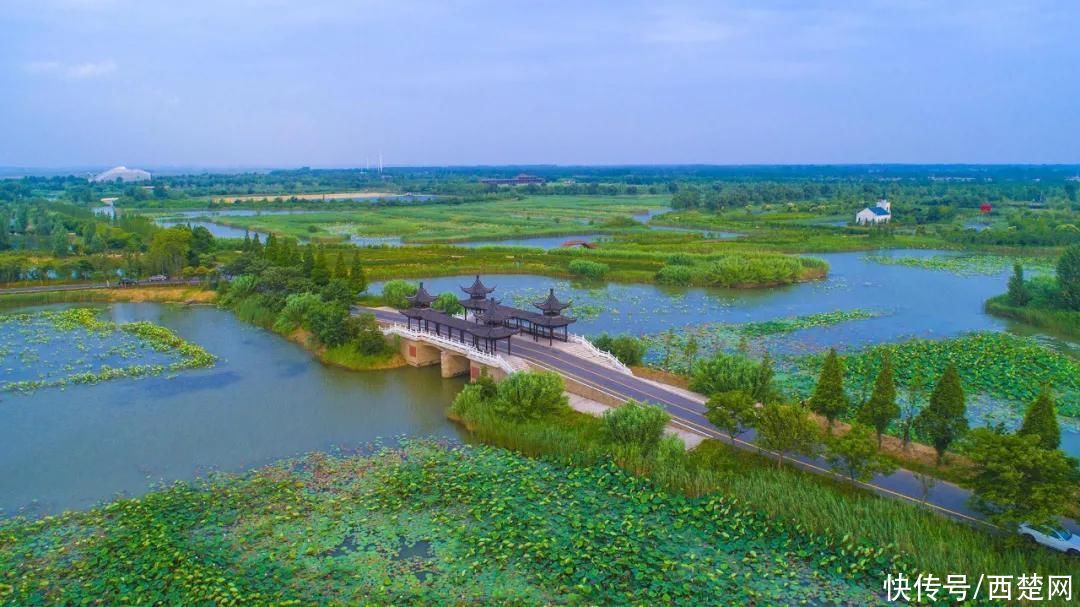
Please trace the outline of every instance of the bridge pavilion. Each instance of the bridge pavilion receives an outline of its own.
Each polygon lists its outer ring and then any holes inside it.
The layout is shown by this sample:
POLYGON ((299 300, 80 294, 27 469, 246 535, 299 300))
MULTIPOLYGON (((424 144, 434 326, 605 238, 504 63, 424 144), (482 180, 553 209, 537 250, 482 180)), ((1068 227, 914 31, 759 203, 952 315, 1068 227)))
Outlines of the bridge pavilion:
POLYGON ((506 326, 502 323, 480 322, 472 322, 429 307, 435 299, 420 282, 417 292, 407 299, 411 307, 401 312, 407 318, 407 327, 412 330, 414 321, 418 330, 433 332, 438 336, 468 344, 483 352, 494 353, 499 351, 499 343, 505 340, 507 353, 511 352, 510 338, 519 331, 514 328, 506 326))
POLYGON ((486 287, 477 275, 472 286, 460 288, 470 297, 459 301, 466 311, 466 319, 472 313, 474 320, 491 325, 497 322, 530 335, 536 340, 546 338, 551 343, 556 339, 568 342, 568 326, 576 320, 562 315, 562 311, 571 305, 570 302, 561 302, 555 296, 552 288, 547 298, 532 304, 541 311, 535 312, 502 305, 499 301, 489 296, 496 288, 486 287))

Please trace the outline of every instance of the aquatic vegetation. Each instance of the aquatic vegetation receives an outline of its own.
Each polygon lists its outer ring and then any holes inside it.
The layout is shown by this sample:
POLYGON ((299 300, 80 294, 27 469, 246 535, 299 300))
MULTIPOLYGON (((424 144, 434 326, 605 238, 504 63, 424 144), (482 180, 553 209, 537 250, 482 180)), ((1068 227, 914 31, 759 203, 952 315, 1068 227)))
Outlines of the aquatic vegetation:
POLYGON ((489 447, 448 447, 430 442, 413 441, 368 456, 313 455, 279 463, 239 477, 220 475, 190 484, 178 483, 138 499, 120 500, 98 509, 29 521, 16 519, 0 522, 0 601, 9 604, 83 604, 97 600, 109 604, 345 605, 574 604, 783 604, 804 600, 824 604, 881 604, 880 581, 888 570, 904 564, 891 548, 814 532, 753 512, 734 500, 713 494, 693 499, 670 493, 609 463, 570 468, 489 447))
POLYGON ((950 272, 961 276, 974 275, 996 275, 1011 269, 1015 263, 1020 263, 1028 270, 1034 273, 1054 273, 1054 257, 1019 257, 979 254, 981 255, 936 255, 923 257, 909 256, 894 257, 881 255, 866 255, 867 260, 886 265, 895 265, 950 272))
MULTIPOLYGON (((776 337, 802 330, 879 317, 882 313, 864 309, 852 309, 742 323, 708 323, 665 332, 646 335, 644 338, 648 345, 647 361, 666 370, 679 373, 686 373, 694 360, 710 357, 717 352, 732 351, 739 347, 741 341, 747 338, 758 339, 776 337)), ((754 350, 762 350, 766 344, 762 342, 755 345, 754 350)))
POLYGON ((125 377, 142 377, 213 365, 217 358, 198 345, 188 342, 168 329, 145 321, 117 323, 100 319, 98 311, 90 308, 71 308, 65 310, 15 314, 0 316, 0 340, 5 344, 0 350, 0 363, 4 368, 0 390, 28 393, 46 387, 61 387, 73 384, 89 384, 125 377))
MULTIPOLYGON (((926 382, 936 381, 950 361, 956 365, 960 373, 963 386, 971 395, 981 394, 1011 406, 1014 420, 1022 414, 1024 406, 1034 400, 1043 384, 1048 383, 1058 396, 1058 414, 1064 417, 1080 418, 1080 364, 1068 356, 1046 348, 1033 339, 1000 332, 972 332, 956 338, 943 340, 915 339, 895 344, 881 344, 843 356, 847 388, 855 394, 866 392, 876 375, 884 353, 891 353, 898 386, 907 386, 916 376, 926 382)), ((795 374, 787 380, 789 386, 802 395, 808 395, 823 358, 821 353, 797 358, 795 374)))

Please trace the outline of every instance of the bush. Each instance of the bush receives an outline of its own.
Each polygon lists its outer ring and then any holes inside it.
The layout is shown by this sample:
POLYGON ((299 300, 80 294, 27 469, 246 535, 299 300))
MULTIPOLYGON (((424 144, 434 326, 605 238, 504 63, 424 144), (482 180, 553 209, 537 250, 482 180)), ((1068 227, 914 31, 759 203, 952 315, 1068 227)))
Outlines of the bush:
POLYGON ((691 284, 693 275, 692 269, 684 265, 665 265, 657 272, 656 277, 657 282, 663 284, 682 286, 687 286, 691 284))
POLYGON ((599 279, 604 277, 609 270, 609 266, 603 263, 582 259, 575 259, 569 263, 569 271, 573 274, 592 279, 599 279))
POLYGON ((370 314, 364 314, 357 317, 350 317, 347 322, 347 333, 351 335, 357 351, 365 355, 377 355, 389 353, 392 349, 383 334, 374 315, 370 314))
POLYGON ((432 309, 439 310, 451 315, 456 315, 462 313, 464 309, 456 295, 450 292, 444 292, 437 296, 431 304, 432 309))
POLYGON ((744 356, 719 352, 710 359, 700 361, 694 365, 691 371, 690 389, 705 395, 712 395, 723 392, 738 390, 749 393, 754 393, 760 366, 744 356))
POLYGON ((622 445, 639 447, 644 454, 653 451, 663 435, 664 429, 670 421, 670 415, 659 407, 641 403, 631 400, 620 406, 606 411, 603 416, 603 434, 606 441, 622 445))
POLYGON ((416 293, 418 288, 415 284, 399 279, 387 281, 383 286, 382 291, 382 297, 385 304, 398 309, 404 309, 409 307, 409 303, 407 298, 412 296, 416 293))
POLYGON ((591 340, 594 346, 613 355, 625 365, 631 366, 640 365, 648 347, 645 341, 630 335, 624 334, 613 337, 604 332, 591 340))
POLYGON ((311 307, 306 314, 306 322, 307 326, 321 343, 330 347, 338 346, 346 342, 350 337, 347 324, 348 312, 347 308, 338 304, 327 302, 320 302, 319 304, 311 307))
POLYGON ((674 266, 690 266, 695 264, 695 260, 692 255, 684 253, 677 253, 668 257, 667 264, 674 266))
POLYGON ((537 419, 568 408, 568 400, 564 393, 565 388, 563 380, 558 374, 550 372, 533 373, 529 372, 511 374, 498 385, 497 396, 493 403, 493 410, 501 415, 519 419, 537 419))
POLYGON ((283 333, 289 333, 304 325, 307 313, 314 307, 322 304, 321 296, 308 292, 291 294, 286 298, 286 302, 273 326, 273 330, 283 333))

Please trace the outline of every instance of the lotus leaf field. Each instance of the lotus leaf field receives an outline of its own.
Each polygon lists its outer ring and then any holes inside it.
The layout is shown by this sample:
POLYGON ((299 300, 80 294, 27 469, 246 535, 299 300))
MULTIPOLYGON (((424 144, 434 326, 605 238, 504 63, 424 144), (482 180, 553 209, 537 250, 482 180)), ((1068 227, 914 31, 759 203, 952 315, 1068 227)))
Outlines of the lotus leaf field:
POLYGON ((980 275, 996 275, 1011 269, 1014 263, 1021 263, 1026 270, 1036 273, 1053 274, 1055 259, 1051 257, 1016 257, 996 255, 978 255, 964 254, 962 255, 937 255, 924 257, 904 256, 866 255, 866 259, 879 264, 896 265, 948 272, 963 276, 980 275))
POLYGON ((137 499, 120 500, 97 509, 34 520, 14 519, 0 522, 0 603, 29 606, 49 604, 292 605, 631 605, 780 604, 857 605, 882 604, 878 588, 886 573, 908 564, 888 548, 815 534, 768 519, 716 494, 690 499, 663 490, 610 464, 569 468, 491 447, 452 446, 414 440, 367 455, 313 455, 272 465, 241 476, 214 476, 191 484, 179 483, 137 499))
MULTIPOLYGON (((778 344, 769 343, 768 338, 781 336, 797 331, 878 317, 881 313, 864 309, 852 309, 742 323, 709 323, 643 336, 648 348, 646 360, 667 370, 680 373, 687 372, 692 360, 708 357, 717 352, 735 350, 743 338, 753 339, 752 349, 758 351, 778 349, 778 344), (696 349, 688 347, 692 339, 696 344, 696 349)), ((786 344, 788 350, 795 344, 786 344)))
MULTIPOLYGON (((892 356, 897 384, 902 387, 909 386, 914 378, 921 378, 926 386, 924 400, 933 384, 950 362, 956 365, 969 398, 982 396, 1005 405, 1013 414, 1002 420, 1011 425, 1022 417, 1024 407, 1034 400, 1044 382, 1052 387, 1057 398, 1057 410, 1059 415, 1075 423, 1080 416, 1080 366, 1075 359, 1042 346, 1037 340, 1000 332, 973 332, 949 340, 916 339, 894 344, 880 344, 843 357, 846 384, 852 394, 868 393, 885 353, 892 356)), ((823 353, 798 358, 794 376, 789 378, 789 385, 801 394, 809 396, 824 358, 823 353)))
POLYGON ((98 310, 90 308, 71 308, 60 311, 49 310, 0 316, 0 360, 3 366, 0 390, 27 393, 46 387, 62 387, 73 384, 90 384, 123 377, 140 377, 214 365, 215 357, 204 349, 181 338, 168 329, 148 322, 117 323, 100 319, 98 310))

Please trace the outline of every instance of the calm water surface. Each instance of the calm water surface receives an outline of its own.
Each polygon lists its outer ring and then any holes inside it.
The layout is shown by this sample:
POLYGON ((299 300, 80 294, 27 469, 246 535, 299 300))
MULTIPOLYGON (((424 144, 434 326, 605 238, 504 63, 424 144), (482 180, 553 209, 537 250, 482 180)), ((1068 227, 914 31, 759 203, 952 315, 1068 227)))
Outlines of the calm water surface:
POLYGON ((441 380, 438 367, 357 373, 322 365, 301 348, 269 332, 241 323, 231 313, 208 307, 186 307, 151 304, 115 304, 105 310, 106 317, 116 321, 149 320, 160 323, 218 356, 221 360, 211 369, 183 371, 174 377, 116 380, 95 385, 41 390, 29 395, 0 393, 0 508, 6 516, 22 511, 31 515, 88 507, 119 494, 140 495, 158 482, 192 478, 214 470, 238 471, 309 451, 363 445, 380 438, 391 440, 402 435, 460 437, 458 428, 444 417, 446 408, 465 380, 441 380))

